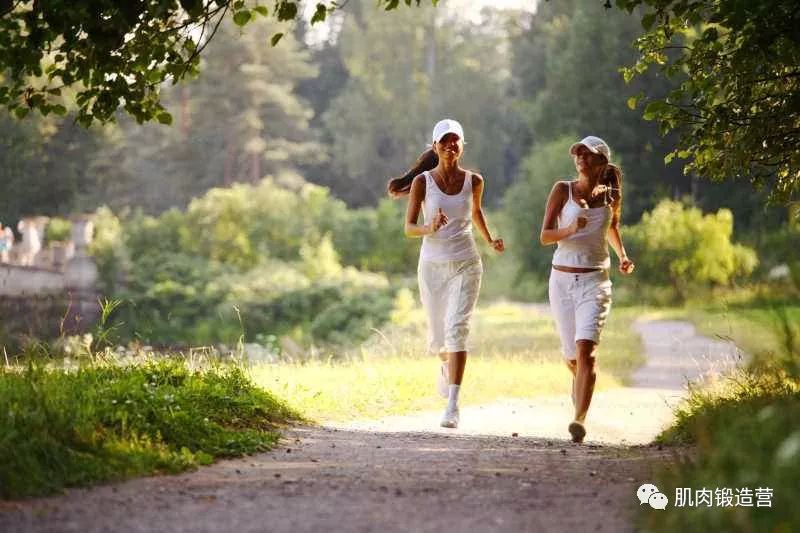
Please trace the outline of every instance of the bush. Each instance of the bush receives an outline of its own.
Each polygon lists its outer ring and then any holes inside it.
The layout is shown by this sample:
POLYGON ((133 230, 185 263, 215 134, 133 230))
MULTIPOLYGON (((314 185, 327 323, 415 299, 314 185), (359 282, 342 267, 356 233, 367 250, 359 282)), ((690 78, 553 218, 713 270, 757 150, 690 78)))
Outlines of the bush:
POLYGON ((210 462, 217 457, 230 457, 270 449, 278 440, 277 425, 300 417, 293 410, 267 392, 254 386, 239 368, 221 367, 192 372, 181 360, 165 360, 137 366, 89 366, 70 372, 46 369, 31 363, 23 372, 0 368, 0 497, 22 497, 46 494, 64 488, 160 472, 177 472, 210 462))
MULTIPOLYGON (((97 212, 103 230, 93 249, 101 270, 103 282, 112 297, 125 302, 111 320, 124 322, 119 332, 124 340, 135 338, 151 344, 202 344, 255 340, 258 336, 288 334, 307 339, 312 322, 329 307, 352 297, 372 299, 367 293, 376 289, 378 300, 387 296, 388 282, 383 275, 369 274, 341 265, 340 256, 367 268, 390 267, 398 271, 415 270, 417 243, 403 237, 400 205, 385 201, 377 211, 349 212, 341 201, 329 197, 327 189, 300 182, 283 186, 267 178, 256 185, 238 184, 228 189, 212 189, 202 197, 194 199, 185 213, 173 209, 155 218, 136 213, 121 223, 108 211, 97 212), (127 272, 124 289, 115 283, 121 270, 127 272), (349 245, 341 254, 336 243, 349 245)), ((353 325, 340 324, 342 331, 357 332, 365 323, 358 313, 344 313, 355 321, 353 325)), ((325 327, 317 327, 316 341, 330 338, 325 327)), ((378 313, 373 318, 386 320, 386 313, 378 313)))
POLYGON ((217 308, 225 299, 225 288, 215 282, 231 271, 229 267, 177 251, 167 252, 156 251, 135 259, 126 291, 118 295, 125 302, 115 319, 123 322, 122 332, 128 339, 137 337, 146 342, 173 343, 203 343, 231 339, 196 337, 198 326, 210 320, 219 326, 220 331, 225 330, 223 322, 217 313, 217 308))
POLYGON ((96 210, 93 219, 95 229, 93 239, 89 247, 89 253, 94 259, 97 264, 102 293, 109 295, 116 294, 120 290, 126 276, 130 269, 130 259, 123 238, 123 230, 121 222, 108 207, 101 207, 96 210))
POLYGON ((781 373, 752 375, 743 374, 731 381, 723 392, 714 393, 695 391, 678 414, 676 424, 660 438, 661 442, 672 444, 692 444, 697 447, 695 457, 661 472, 656 483, 672 500, 676 487, 713 488, 770 488, 774 491, 771 508, 704 506, 689 508, 668 507, 666 511, 641 514, 646 530, 657 531, 793 531, 800 522, 800 508, 795 504, 797 480, 800 475, 800 432, 797 428, 797 421, 800 416, 800 384, 788 380, 781 373))
POLYGON ((729 210, 721 209, 715 214, 704 215, 699 209, 672 200, 663 200, 650 212, 643 215, 640 222, 626 231, 627 246, 637 262, 637 278, 644 283, 672 286, 679 301, 683 301, 692 285, 730 285, 734 279, 750 275, 759 262, 754 250, 732 242, 733 216, 729 210))
POLYGON ((394 303, 390 294, 384 293, 365 293, 356 298, 340 301, 328 307, 317 316, 310 325, 309 332, 314 340, 344 345, 353 342, 363 341, 373 333, 373 329, 380 326, 389 319, 394 303))
POLYGON ((71 237, 72 223, 65 219, 54 217, 48 221, 45 232, 45 238, 46 242, 61 242, 68 241, 71 237))
POLYGON ((348 334, 356 341, 361 340, 370 334, 370 329, 388 320, 392 305, 392 292, 384 276, 364 274, 347 267, 339 277, 320 281, 307 287, 284 291, 269 299, 249 299, 240 303, 239 308, 247 339, 255 339, 258 335, 271 334, 289 334, 299 329, 310 334, 315 342, 328 342, 343 343, 348 334), (373 312, 369 320, 365 320, 365 309, 373 312), (348 302, 361 302, 351 306, 348 302), (333 327, 337 328, 339 333, 333 332, 333 327))

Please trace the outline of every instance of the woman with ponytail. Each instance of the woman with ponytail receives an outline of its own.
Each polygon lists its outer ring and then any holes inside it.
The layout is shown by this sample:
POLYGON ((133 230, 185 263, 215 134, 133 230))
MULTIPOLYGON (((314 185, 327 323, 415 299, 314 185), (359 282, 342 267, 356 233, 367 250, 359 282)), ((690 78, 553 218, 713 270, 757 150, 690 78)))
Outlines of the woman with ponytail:
POLYGON ((619 259, 619 270, 624 274, 632 273, 635 265, 626 255, 619 228, 622 203, 622 171, 610 162, 610 148, 601 138, 589 136, 571 146, 570 150, 578 176, 574 181, 558 181, 551 191, 547 201, 540 237, 541 245, 558 244, 553 257, 549 285, 549 299, 560 337, 566 363, 572 375, 572 399, 575 412, 573 420, 567 427, 573 441, 582 442, 586 432, 584 423, 592 397, 596 378, 595 367, 596 351, 602 329, 609 313, 611 302, 610 260, 608 244, 612 246, 619 259))
POLYGON ((434 126, 432 148, 421 155, 414 166, 404 176, 392 179, 388 185, 388 194, 395 198, 409 195, 405 223, 405 234, 409 237, 423 237, 418 268, 418 280, 421 299, 426 312, 428 327, 428 350, 439 355, 442 363, 439 375, 439 392, 449 400, 441 423, 441 427, 456 428, 459 422, 458 398, 467 358, 467 340, 471 315, 477 301, 483 270, 482 263, 472 233, 473 222, 488 243, 498 252, 504 252, 503 240, 492 237, 488 229, 481 202, 484 188, 484 179, 480 175, 460 167, 459 161, 464 149, 463 130, 457 120, 443 119, 434 126), (424 223, 419 225, 419 212, 423 211, 424 223))

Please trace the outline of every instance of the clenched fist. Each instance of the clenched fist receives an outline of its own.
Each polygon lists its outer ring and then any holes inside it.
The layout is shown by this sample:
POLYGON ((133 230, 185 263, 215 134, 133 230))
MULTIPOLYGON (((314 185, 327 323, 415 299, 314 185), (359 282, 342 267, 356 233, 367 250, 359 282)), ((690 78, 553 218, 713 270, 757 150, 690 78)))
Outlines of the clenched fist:
POLYGON ((504 243, 503 239, 499 238, 498 239, 494 239, 490 241, 490 246, 496 251, 500 253, 504 252, 504 243))
POLYGON ((448 219, 446 215, 441 208, 439 208, 432 222, 432 228, 433 232, 435 232, 448 223, 448 219))

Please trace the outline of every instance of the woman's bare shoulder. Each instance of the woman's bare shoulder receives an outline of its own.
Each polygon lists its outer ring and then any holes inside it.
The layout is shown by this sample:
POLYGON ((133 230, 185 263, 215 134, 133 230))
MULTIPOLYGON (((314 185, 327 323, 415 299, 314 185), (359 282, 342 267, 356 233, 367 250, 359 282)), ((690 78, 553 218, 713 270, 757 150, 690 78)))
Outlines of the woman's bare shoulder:
POLYGON ((569 193, 569 189, 572 183, 568 180, 560 180, 555 182, 551 190, 551 194, 553 194, 566 197, 569 193))

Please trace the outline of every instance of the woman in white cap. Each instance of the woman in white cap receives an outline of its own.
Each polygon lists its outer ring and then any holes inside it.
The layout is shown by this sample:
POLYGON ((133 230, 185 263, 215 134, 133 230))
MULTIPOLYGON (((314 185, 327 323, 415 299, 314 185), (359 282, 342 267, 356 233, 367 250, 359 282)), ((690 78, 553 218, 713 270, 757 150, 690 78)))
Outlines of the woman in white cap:
POLYGON ((547 201, 540 237, 542 245, 558 244, 553 257, 549 285, 549 300, 556 322, 566 363, 573 376, 572 397, 575 412, 573 421, 567 426, 574 442, 582 442, 586 433, 584 422, 592 397, 596 376, 595 365, 597 344, 611 305, 611 282, 609 278, 610 258, 607 244, 611 244, 619 259, 619 271, 629 275, 635 266, 627 256, 620 233, 620 218, 622 202, 622 171, 610 162, 610 149, 602 139, 589 135, 569 148, 579 177, 572 181, 559 181, 553 186, 547 201))
POLYGON ((409 196, 404 230, 408 237, 423 237, 418 268, 418 280, 421 299, 427 315, 429 351, 439 354, 442 362, 439 378, 439 391, 449 400, 440 426, 456 429, 459 421, 458 399, 467 357, 467 341, 470 318, 478 297, 483 269, 481 260, 472 233, 473 221, 487 242, 498 252, 504 252, 503 240, 492 238, 481 205, 484 186, 483 176, 459 167, 459 160, 464 150, 464 136, 462 126, 453 119, 443 119, 435 125, 432 137, 432 149, 422 154, 413 168, 402 177, 393 179, 388 184, 389 194, 393 197, 409 196), (420 209, 423 213, 424 223, 418 224, 420 209))

